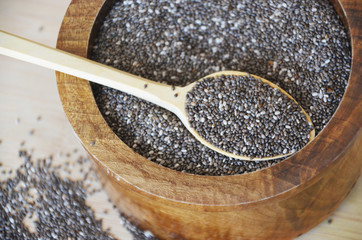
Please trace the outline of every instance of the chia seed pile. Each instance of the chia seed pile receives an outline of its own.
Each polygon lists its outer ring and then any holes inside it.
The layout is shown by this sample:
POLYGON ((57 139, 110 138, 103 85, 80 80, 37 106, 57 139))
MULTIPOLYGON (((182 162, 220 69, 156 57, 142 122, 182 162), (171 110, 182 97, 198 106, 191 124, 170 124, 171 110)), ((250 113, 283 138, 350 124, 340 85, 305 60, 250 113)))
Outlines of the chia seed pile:
MULTIPOLYGON (((71 171, 71 166, 54 166, 51 155, 47 158, 35 161, 31 159, 31 154, 24 150, 20 150, 19 155, 25 162, 16 170, 16 176, 0 182, 0 239, 8 240, 13 239, 98 239, 106 240, 115 239, 108 230, 102 230, 102 220, 96 218, 94 212, 86 203, 86 197, 100 190, 94 189, 90 192, 87 186, 83 183, 89 176, 91 172, 85 172, 83 181, 75 181, 59 176, 59 170, 67 171, 71 171), (33 222, 34 229, 29 229, 29 225, 24 222, 28 221, 33 222)), ((156 239, 151 232, 141 230, 122 217, 123 224, 132 234, 135 240, 152 240, 156 239)), ((82 165, 90 159, 80 157, 77 161, 78 164, 82 165)), ((0 172, 6 174, 5 169, 0 172)), ((0 170, 2 165, 0 161, 0 170)), ((8 172, 12 173, 13 169, 8 172)))
POLYGON ((249 76, 222 75, 220 76, 207 78, 197 83, 187 95, 186 102, 186 109, 191 126, 205 139, 217 147, 234 154, 254 158, 271 157, 295 152, 308 143, 309 138, 309 134, 313 127, 308 124, 306 117, 301 109, 294 101, 284 94, 279 89, 271 87, 268 83, 263 83, 260 79, 249 76))
MULTIPOLYGON (((318 134, 328 122, 338 106, 346 88, 350 70, 351 52, 347 35, 341 21, 328 0, 312 1, 297 0, 253 1, 242 0, 238 1, 198 1, 128 0, 117 2, 105 19, 93 48, 92 59, 114 67, 155 81, 182 86, 215 72, 225 70, 235 70, 251 73, 272 81, 288 92, 309 114, 318 134)), ((271 166, 283 159, 261 162, 253 162, 241 161, 224 156, 208 149, 196 141, 173 114, 161 108, 132 96, 103 86, 92 85, 96 101, 106 121, 120 139, 137 152, 150 160, 175 170, 202 175, 225 175, 240 174, 271 166)))

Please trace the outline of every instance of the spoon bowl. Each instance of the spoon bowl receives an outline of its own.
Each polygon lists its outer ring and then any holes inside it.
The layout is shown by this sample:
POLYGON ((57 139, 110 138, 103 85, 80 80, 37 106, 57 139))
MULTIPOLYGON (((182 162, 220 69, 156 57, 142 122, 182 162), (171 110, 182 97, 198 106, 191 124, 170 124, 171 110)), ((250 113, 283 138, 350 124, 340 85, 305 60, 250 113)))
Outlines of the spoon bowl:
MULTIPOLYGON (((233 71, 223 71, 211 74, 203 78, 184 87, 176 87, 156 82, 118 70, 113 68, 57 49, 51 48, 35 42, 1 31, 0 32, 0 53, 4 55, 28 62, 78 77, 119 90, 153 103, 162 107, 176 114, 191 134, 201 143, 211 149, 224 155, 234 158, 244 160, 267 160, 285 157, 293 153, 287 153, 274 156, 252 159, 248 156, 243 156, 232 153, 215 146, 203 138, 190 124, 186 107, 186 102, 187 94, 194 88, 197 83, 205 79, 222 75, 245 76, 251 76, 258 79, 272 87, 277 89, 289 98, 293 100, 301 109, 306 118, 307 122, 312 123, 310 118, 300 105, 287 93, 278 86, 263 78, 243 72, 233 71)), ((309 142, 314 139, 315 134, 314 129, 309 133, 309 142)))
MULTIPOLYGON (((178 104, 177 109, 181 112, 173 111, 179 118, 183 123, 188 130, 190 132, 204 145, 213 150, 223 154, 224 155, 237 159, 244 160, 263 161, 275 159, 290 156, 295 152, 289 152, 285 154, 280 154, 268 157, 256 157, 252 158, 249 156, 243 156, 233 153, 224 150, 212 144, 206 140, 190 125, 190 121, 188 119, 188 114, 186 110, 186 95, 194 88, 197 83, 209 78, 212 78, 231 75, 232 76, 251 77, 257 79, 275 89, 277 89, 283 94, 293 101, 297 105, 303 113, 305 117, 307 122, 313 127, 313 124, 309 116, 306 112, 298 103, 293 97, 284 90, 275 84, 261 77, 251 74, 245 72, 235 71, 221 71, 206 76, 197 81, 179 89, 176 89, 176 93, 181 99, 181 101, 176 103, 178 104)), ((315 137, 315 131, 314 126, 309 134, 308 143, 312 141, 315 137)))

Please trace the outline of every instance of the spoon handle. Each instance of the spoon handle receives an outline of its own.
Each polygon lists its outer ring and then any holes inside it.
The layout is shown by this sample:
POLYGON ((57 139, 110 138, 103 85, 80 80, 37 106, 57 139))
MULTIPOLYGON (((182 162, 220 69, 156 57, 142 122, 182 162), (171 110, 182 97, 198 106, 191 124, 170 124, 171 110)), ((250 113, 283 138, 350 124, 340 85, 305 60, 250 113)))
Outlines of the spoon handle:
POLYGON ((137 76, 121 71, 116 69, 67 52, 46 46, 17 36, 5 32, 0 30, 0 54, 21 60, 81 78, 122 91, 143 99, 154 103, 162 107, 169 109, 174 107, 174 93, 170 85, 162 84, 137 76))

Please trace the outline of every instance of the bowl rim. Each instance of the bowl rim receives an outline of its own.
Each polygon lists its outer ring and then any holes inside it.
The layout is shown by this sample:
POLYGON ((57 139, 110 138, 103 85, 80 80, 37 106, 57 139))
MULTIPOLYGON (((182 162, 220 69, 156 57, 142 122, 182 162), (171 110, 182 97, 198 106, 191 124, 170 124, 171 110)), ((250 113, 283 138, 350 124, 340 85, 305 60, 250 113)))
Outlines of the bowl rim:
MULTIPOLYGON (((361 121, 359 117, 362 113, 361 99, 362 79, 360 79, 362 63, 361 59, 362 45, 358 45, 358 40, 362 38, 361 29, 358 23, 358 18, 352 10, 352 4, 347 0, 331 1, 344 22, 350 37, 352 52, 352 60, 349 81, 341 103, 327 125, 312 142, 291 157, 273 166, 246 174, 226 176, 213 176, 193 175, 172 170, 150 161, 136 153, 119 139, 104 120, 95 102, 89 82, 79 78, 56 72, 58 90, 63 107, 69 121, 76 135, 86 150, 99 165, 104 168, 113 179, 121 184, 125 184, 140 194, 176 204, 200 205, 212 207, 219 206, 243 206, 247 204, 258 203, 273 199, 286 198, 313 184, 321 178, 326 169, 334 166, 344 152, 361 134, 361 121)), ((95 0, 90 2, 86 0, 72 0, 63 20, 59 33, 57 44, 58 48, 87 58, 89 51, 88 45, 94 40, 96 26, 112 4, 113 0, 95 0)), ((357 7, 362 10, 361 2, 357 7)))

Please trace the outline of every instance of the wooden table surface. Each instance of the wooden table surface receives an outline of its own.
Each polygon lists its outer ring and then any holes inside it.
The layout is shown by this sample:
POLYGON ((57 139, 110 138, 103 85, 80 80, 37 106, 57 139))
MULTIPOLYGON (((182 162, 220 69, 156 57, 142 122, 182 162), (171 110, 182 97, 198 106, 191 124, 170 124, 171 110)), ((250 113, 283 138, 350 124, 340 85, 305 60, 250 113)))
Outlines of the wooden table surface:
MULTIPOLYGON (((54 71, 49 70, 0 55, 0 141, 0 160, 4 168, 14 169, 21 163, 17 156, 21 141, 26 141, 26 147, 34 150, 34 154, 40 157, 65 153, 75 148, 81 149, 79 154, 87 155, 75 137, 62 109, 57 90, 54 71), (29 136, 30 130, 34 130, 33 136, 29 136), (42 117, 41 121, 37 120, 38 116, 42 117)), ((54 47, 56 43, 59 28, 63 17, 71 0, 0 0, 0 29, 54 47)), ((330 240, 345 239, 362 239, 362 178, 360 178, 352 191, 339 208, 327 219, 309 232, 301 236, 297 240, 316 239, 326 239, 330 240)), ((117 212, 107 200, 107 195, 103 191, 87 199, 87 203, 95 210, 97 217, 103 219, 104 228, 111 228, 112 235, 123 240, 132 239, 131 235, 125 229, 120 222, 117 212), (104 214, 104 209, 108 209, 108 214, 104 214)), ((0 180, 11 176, 0 176, 0 180)), ((60 163, 63 158, 59 157, 60 163)))

